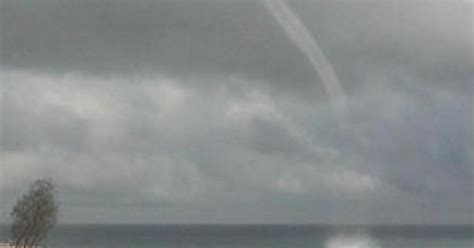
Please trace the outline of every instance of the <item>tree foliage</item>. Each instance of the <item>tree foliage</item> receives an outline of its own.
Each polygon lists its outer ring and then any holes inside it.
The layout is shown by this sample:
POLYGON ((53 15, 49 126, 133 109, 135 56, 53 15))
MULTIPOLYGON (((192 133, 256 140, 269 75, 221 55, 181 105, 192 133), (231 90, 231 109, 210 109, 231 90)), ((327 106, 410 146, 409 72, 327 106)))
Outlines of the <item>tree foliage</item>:
POLYGON ((41 179, 34 182, 27 193, 17 201, 11 213, 13 221, 11 228, 12 242, 13 247, 35 247, 41 245, 46 240, 48 232, 56 223, 58 209, 58 205, 55 200, 54 193, 54 189, 55 187, 52 181, 48 179, 41 179))

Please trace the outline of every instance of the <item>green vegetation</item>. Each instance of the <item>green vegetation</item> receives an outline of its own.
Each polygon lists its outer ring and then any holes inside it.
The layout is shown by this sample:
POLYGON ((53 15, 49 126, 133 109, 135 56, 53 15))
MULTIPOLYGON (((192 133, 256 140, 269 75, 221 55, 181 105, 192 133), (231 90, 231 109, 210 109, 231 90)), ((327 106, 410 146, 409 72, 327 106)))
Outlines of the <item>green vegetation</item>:
POLYGON ((54 193, 54 183, 48 179, 41 179, 34 182, 30 187, 29 191, 21 198, 17 201, 11 213, 13 221, 11 228, 11 235, 12 245, 17 248, 23 247, 21 248, 35 247, 43 245, 47 237, 49 230, 53 228, 56 222, 58 209, 58 205, 55 200, 54 193))

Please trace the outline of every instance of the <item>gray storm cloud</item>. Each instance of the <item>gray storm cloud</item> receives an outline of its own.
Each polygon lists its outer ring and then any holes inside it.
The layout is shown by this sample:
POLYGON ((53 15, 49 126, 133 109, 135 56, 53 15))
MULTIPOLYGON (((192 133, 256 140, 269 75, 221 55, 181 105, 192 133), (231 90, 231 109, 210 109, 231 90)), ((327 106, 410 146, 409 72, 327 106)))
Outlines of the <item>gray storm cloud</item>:
POLYGON ((63 222, 126 222, 309 223, 376 223, 447 224, 472 223, 473 173, 472 89, 474 74, 471 2, 411 2, 291 1, 291 10, 305 26, 287 28, 259 1, 137 1, 133 3, 104 1, 0 1, 0 222, 8 221, 8 210, 30 181, 38 177, 51 177, 57 181, 63 222), (338 75, 345 100, 345 115, 342 120, 336 115, 320 71, 305 57, 315 49, 318 45, 338 75), (340 121, 357 136, 339 128, 340 121))

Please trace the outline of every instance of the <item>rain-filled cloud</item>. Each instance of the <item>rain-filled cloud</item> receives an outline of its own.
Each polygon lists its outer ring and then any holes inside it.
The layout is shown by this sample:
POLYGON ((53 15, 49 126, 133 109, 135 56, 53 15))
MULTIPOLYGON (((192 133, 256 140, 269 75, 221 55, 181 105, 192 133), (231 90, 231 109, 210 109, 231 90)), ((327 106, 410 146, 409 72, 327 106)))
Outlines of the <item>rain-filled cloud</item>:
POLYGON ((290 1, 287 6, 300 18, 334 68, 345 94, 344 117, 336 114, 318 73, 308 59, 260 1, 113 1, 44 1, 1 1, 0 6, 0 189, 1 221, 8 221, 8 210, 30 181, 40 177, 51 177, 57 182, 62 222, 106 222, 305 223, 472 223, 474 188, 472 101, 473 70, 472 4, 468 2, 436 2, 290 1))

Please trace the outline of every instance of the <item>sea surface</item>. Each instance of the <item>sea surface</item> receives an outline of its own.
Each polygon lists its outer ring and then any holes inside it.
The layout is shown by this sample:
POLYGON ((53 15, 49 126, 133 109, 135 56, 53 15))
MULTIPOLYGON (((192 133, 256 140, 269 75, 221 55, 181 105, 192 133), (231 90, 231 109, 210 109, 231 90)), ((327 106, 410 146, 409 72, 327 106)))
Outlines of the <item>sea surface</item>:
MULTIPOLYGON (((89 248, 164 248, 264 248, 268 247, 277 248, 390 248, 474 248, 474 226, 443 227, 423 226, 347 226, 343 227, 312 225, 58 225, 49 238, 48 246, 54 248, 76 248, 80 247, 89 248)), ((8 227, 4 226, 0 228, 0 241, 8 239, 8 227)))

